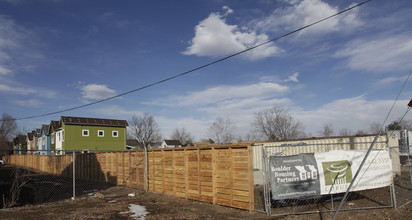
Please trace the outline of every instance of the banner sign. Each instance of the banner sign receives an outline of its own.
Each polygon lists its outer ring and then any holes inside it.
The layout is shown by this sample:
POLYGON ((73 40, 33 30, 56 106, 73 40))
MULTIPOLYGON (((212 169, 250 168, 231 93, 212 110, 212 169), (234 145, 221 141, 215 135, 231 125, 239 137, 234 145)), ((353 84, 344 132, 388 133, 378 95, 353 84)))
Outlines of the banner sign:
MULTIPOLYGON (((359 167, 367 151, 346 151, 340 150, 310 154, 302 154, 291 156, 270 156, 269 160, 271 183, 273 199, 277 200, 295 198, 305 196, 309 196, 342 193, 346 191, 359 167)), ((385 150, 379 151, 371 151, 366 161, 352 187, 350 191, 357 191, 383 187, 391 185, 392 181, 392 167, 389 152, 385 150)))
POLYGON ((314 154, 300 154, 293 156, 271 156, 269 162, 270 166, 272 194, 275 200, 293 198, 304 196, 319 195, 320 193, 320 184, 317 165, 314 154))

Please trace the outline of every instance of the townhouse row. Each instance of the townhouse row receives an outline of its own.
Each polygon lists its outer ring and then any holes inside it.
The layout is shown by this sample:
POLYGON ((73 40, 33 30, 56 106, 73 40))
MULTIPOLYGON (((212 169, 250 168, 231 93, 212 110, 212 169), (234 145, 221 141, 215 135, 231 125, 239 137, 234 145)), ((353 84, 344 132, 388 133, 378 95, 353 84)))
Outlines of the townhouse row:
POLYGON ((126 144, 127 128, 128 124, 126 120, 105 119, 97 118, 72 117, 68 116, 61 116, 59 121, 52 121, 48 124, 43 125, 39 128, 30 132, 26 135, 21 135, 13 140, 13 146, 15 154, 34 154, 47 155, 64 154, 65 151, 79 151, 100 150, 126 150, 126 144))

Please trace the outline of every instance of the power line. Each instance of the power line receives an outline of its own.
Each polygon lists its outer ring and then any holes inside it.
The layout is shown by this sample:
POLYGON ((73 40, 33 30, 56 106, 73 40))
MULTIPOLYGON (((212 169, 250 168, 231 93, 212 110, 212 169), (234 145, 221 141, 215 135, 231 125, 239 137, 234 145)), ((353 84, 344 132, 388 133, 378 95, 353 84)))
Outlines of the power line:
MULTIPOLYGON (((13 120, 23 120, 41 117, 57 114, 74 110, 87 107, 93 105, 101 103, 107 101, 139 91, 174 79, 188 74, 207 67, 221 62, 244 53, 262 46, 278 40, 308 28, 322 22, 337 16, 360 6, 373 0, 368 0, 348 8, 337 13, 327 17, 319 20, 303 27, 299 28, 280 36, 246 49, 241 51, 222 58, 203 65, 175 75, 156 82, 151 83, 146 85, 123 93, 103 99, 86 104, 62 110, 47 113, 36 115, 18 118, 13 120)), ((6 120, 0 120, 1 122, 6 120)))
MULTIPOLYGON (((338 214, 342 208, 353 185, 365 163, 367 159, 382 131, 383 127, 390 115, 402 92, 412 73, 412 69, 408 76, 405 80, 399 92, 398 93, 396 98, 393 104, 385 118, 384 122, 382 124, 380 129, 378 133, 375 137, 372 143, 368 149, 360 165, 348 187, 341 201, 332 218, 332 220, 335 220, 338 214)), ((402 121, 411 108, 408 103, 408 107, 406 111, 400 120, 400 122, 402 121)), ((393 134, 393 130, 392 133, 387 137, 389 137, 393 134)), ((362 178, 365 173, 365 171, 361 177, 362 178)), ((369 165, 367 169, 369 168, 370 164, 369 165)))

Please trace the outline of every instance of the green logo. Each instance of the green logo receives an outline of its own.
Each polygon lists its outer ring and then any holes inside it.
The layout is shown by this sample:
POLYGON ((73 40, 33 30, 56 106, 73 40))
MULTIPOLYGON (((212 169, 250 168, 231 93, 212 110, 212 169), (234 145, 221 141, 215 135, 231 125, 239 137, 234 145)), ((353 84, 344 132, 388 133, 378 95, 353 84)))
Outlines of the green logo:
POLYGON ((323 169, 325 178, 325 185, 337 185, 349 183, 352 181, 352 173, 350 163, 346 160, 341 160, 343 161, 322 162, 323 169))

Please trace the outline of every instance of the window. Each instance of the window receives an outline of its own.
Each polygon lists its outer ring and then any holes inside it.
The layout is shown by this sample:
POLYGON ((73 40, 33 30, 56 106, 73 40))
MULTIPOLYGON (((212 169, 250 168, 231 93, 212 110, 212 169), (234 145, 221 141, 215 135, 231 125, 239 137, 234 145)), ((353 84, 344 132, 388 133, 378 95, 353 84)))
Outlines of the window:
POLYGON ((83 129, 82 132, 82 136, 89 136, 89 130, 83 129))
POLYGON ((51 144, 54 144, 55 138, 55 133, 53 132, 51 136, 51 144))
POLYGON ((62 141, 64 141, 64 130, 62 130, 62 141))
POLYGON ((104 137, 104 131, 102 130, 98 130, 98 137, 104 137))
POLYGON ((112 137, 118 137, 119 133, 118 135, 118 131, 112 131, 112 137))

